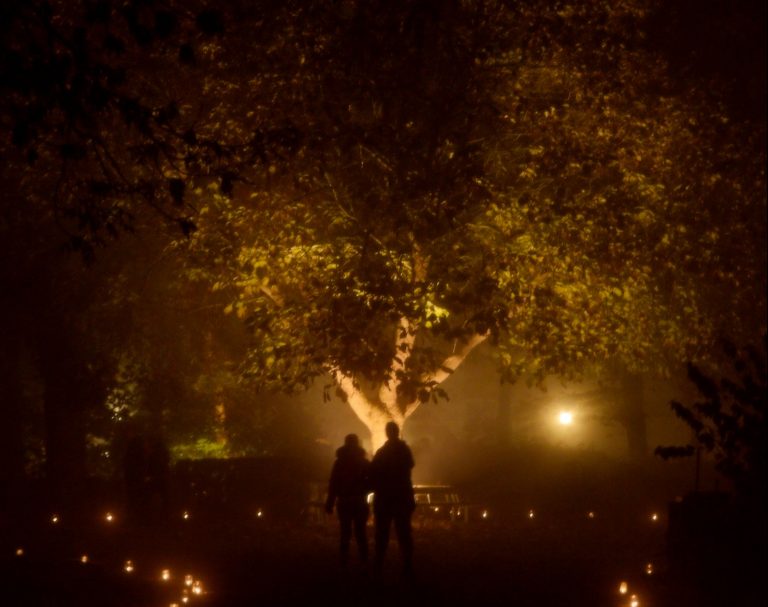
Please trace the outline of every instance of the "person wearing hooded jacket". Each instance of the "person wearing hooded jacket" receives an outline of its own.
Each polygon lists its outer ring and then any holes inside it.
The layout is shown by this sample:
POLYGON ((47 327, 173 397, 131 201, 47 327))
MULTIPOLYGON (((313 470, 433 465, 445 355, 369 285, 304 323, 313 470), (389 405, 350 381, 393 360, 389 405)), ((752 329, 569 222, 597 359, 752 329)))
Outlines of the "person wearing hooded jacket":
POLYGON ((331 473, 325 507, 327 513, 331 514, 335 505, 340 525, 340 555, 342 565, 347 565, 351 536, 354 529, 360 562, 367 563, 368 549, 366 527, 369 511, 366 499, 369 488, 369 464, 364 449, 360 447, 357 435, 350 434, 345 437, 344 445, 336 450, 336 458, 331 473))

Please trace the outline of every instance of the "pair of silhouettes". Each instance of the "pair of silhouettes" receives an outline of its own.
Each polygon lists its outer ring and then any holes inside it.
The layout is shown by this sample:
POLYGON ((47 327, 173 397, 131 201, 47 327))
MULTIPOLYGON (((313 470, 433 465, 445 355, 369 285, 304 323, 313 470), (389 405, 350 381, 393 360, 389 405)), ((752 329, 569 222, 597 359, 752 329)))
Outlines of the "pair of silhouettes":
POLYGON ((343 566, 348 562, 350 542, 353 530, 357 543, 360 559, 363 563, 367 562, 368 552, 366 525, 369 514, 367 495, 372 491, 374 495, 375 551, 374 568, 380 569, 388 545, 390 529, 393 523, 402 555, 404 572, 410 574, 412 567, 413 544, 411 529, 411 517, 416 505, 410 473, 415 463, 410 449, 399 437, 399 428, 395 422, 389 422, 386 426, 387 441, 375 454, 370 464, 355 434, 348 435, 343 446, 338 449, 330 477, 326 511, 331 513, 335 504, 340 524, 340 555, 343 566))

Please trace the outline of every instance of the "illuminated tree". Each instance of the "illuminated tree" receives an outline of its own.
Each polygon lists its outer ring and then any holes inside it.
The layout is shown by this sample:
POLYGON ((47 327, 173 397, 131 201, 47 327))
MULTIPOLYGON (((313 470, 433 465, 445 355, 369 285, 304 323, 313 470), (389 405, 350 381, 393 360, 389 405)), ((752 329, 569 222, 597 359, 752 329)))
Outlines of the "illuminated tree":
MULTIPOLYGON (((441 395, 440 384, 480 342, 493 342, 502 377, 578 376, 587 368, 609 364, 631 373, 666 370, 671 362, 703 358, 714 334, 747 331, 765 316, 764 126, 734 121, 713 92, 670 79, 666 62, 644 35, 653 6, 645 1, 542 3, 371 1, 245 4, 232 0, 218 12, 188 13, 173 4, 130 2, 120 12, 101 2, 84 23, 75 9, 56 4, 56 18, 14 6, 9 24, 35 23, 28 38, 12 27, 11 94, 6 97, 16 150, 47 170, 24 170, 41 208, 58 210, 84 252, 106 232, 133 226, 143 207, 153 207, 191 236, 174 247, 186 259, 189 278, 206 281, 229 301, 224 310, 244 320, 254 338, 242 370, 260 386, 298 390, 324 375, 381 443, 385 421, 404 422, 422 401, 441 395), (64 57, 71 61, 48 86, 46 76, 64 57), (55 205, 46 200, 45 191, 63 194, 55 205), (27 91, 24 70, 34 75, 27 91)), ((12 167, 21 169, 24 156, 16 153, 12 167)))
POLYGON ((421 5, 406 2, 318 8, 278 12, 279 36, 252 44, 244 33, 229 32, 237 44, 219 48, 225 66, 228 51, 256 65, 268 58, 276 72, 243 79, 242 70, 221 76, 223 127, 281 141, 285 153, 271 153, 231 191, 199 187, 199 228, 186 249, 198 273, 232 298, 226 310, 245 320, 255 336, 244 370, 262 384, 300 389, 325 374, 380 444, 385 421, 403 422, 423 401, 441 395, 440 384, 479 343, 492 340, 503 377, 511 379, 521 374, 576 376, 592 365, 611 363, 633 372, 666 370, 671 362, 703 357, 713 334, 753 326, 741 315, 751 301, 762 304, 764 242, 761 134, 731 123, 724 109, 705 96, 667 81, 664 61, 642 44, 643 7, 634 3, 502 7, 493 3, 421 5), (285 126, 266 135, 262 124, 285 126), (717 292, 731 288, 728 301, 717 292))

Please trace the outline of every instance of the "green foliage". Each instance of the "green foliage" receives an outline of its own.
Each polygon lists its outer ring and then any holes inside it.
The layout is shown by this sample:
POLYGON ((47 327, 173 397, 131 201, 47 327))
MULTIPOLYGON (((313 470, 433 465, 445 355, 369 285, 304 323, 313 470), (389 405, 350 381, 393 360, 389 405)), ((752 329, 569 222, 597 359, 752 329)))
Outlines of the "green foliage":
POLYGON ((376 384, 392 380, 415 386, 472 334, 490 332, 505 377, 579 374, 591 365, 618 360, 634 371, 664 372, 677 361, 704 356, 715 335, 753 328, 746 316, 765 284, 764 266, 744 261, 764 259, 764 175, 760 133, 731 122, 724 108, 699 91, 668 80, 665 61, 642 44, 642 28, 649 9, 641 2, 498 6, 491 2, 444 5, 426 11, 407 1, 349 6, 341 17, 337 6, 315 3, 310 11, 292 5, 273 16, 286 27, 253 45, 236 24, 216 50, 224 67, 270 55, 276 73, 245 80, 240 69, 210 75, 209 85, 220 93, 215 126, 234 139, 276 123, 290 125, 290 149, 270 153, 230 192, 204 187, 195 190, 199 231, 179 246, 189 258, 189 273, 229 299, 223 310, 244 320, 254 334, 243 371, 264 386, 300 390, 333 367, 376 384), (401 317, 418 335, 415 347, 394 340, 401 317), (394 378, 391 364, 399 357, 409 360, 394 378))
POLYGON ((208 438, 198 438, 196 440, 184 443, 178 443, 171 445, 170 449, 171 455, 173 461, 193 459, 222 459, 230 457, 235 457, 242 454, 232 452, 227 445, 208 438))
POLYGON ((142 365, 141 402, 158 420, 191 404, 181 423, 211 425, 211 401, 223 391, 226 406, 243 407, 249 387, 300 391, 331 370, 347 374, 366 392, 395 384, 401 404, 428 399, 470 340, 489 335, 504 378, 579 375, 592 366, 615 362, 634 372, 663 372, 677 361, 705 361, 718 334, 741 338, 765 323, 765 124, 733 118, 715 89, 670 73, 668 62, 645 37, 657 6, 652 1, 517 2, 321 1, 309 3, 221 3, 219 11, 128 0, 120 11, 109 3, 13 1, 2 9, 3 62, 0 66, 3 178, 18 205, 0 227, 11 239, 9 259, 29 245, 25 235, 59 227, 87 257, 107 237, 156 224, 158 214, 183 234, 165 250, 162 269, 144 290, 140 271, 156 265, 144 254, 102 274, 115 280, 79 319, 78 328, 92 347, 82 361, 119 360, 118 350, 131 351, 142 365), (132 335, 86 330, 130 314, 132 335), (248 328, 247 344, 234 326, 248 328))

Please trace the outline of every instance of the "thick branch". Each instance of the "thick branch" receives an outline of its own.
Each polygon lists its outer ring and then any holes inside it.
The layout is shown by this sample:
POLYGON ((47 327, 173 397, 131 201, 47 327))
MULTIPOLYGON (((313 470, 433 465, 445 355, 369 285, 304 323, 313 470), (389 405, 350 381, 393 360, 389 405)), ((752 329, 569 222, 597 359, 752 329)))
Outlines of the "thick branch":
POLYGON ((377 406, 368 399, 355 383, 352 377, 337 368, 332 368, 330 372, 338 387, 344 392, 348 404, 356 415, 373 434, 375 428, 382 428, 387 421, 392 420, 401 425, 405 421, 405 417, 401 411, 395 407, 393 411, 389 406, 385 410, 377 406))
POLYGON ((489 335, 487 332, 483 334, 474 334, 467 342, 462 345, 460 349, 445 359, 442 365, 432 373, 424 375, 421 382, 430 384, 432 383, 439 384, 449 377, 473 349, 486 340, 489 335))

